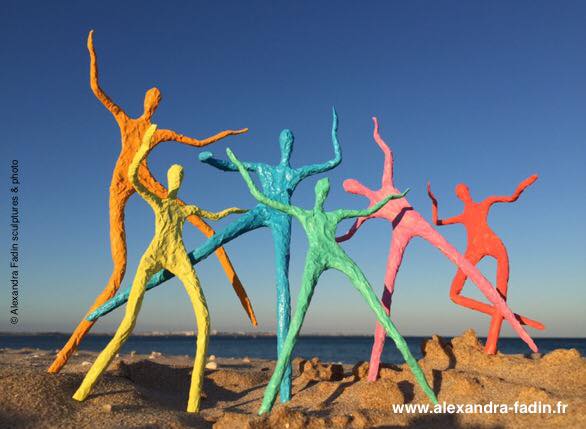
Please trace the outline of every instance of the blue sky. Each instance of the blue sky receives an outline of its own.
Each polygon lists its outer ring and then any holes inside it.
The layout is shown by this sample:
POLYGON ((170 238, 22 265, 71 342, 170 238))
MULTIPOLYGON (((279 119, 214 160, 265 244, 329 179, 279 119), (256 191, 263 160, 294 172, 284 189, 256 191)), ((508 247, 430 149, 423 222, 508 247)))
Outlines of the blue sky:
MULTIPOLYGON (((546 323, 548 336, 582 336, 586 319, 585 208, 586 103, 585 6, 583 2, 478 1, 269 2, 26 2, 4 1, 1 16, 1 116, 4 135, 1 151, 6 181, 10 160, 17 158, 21 165, 21 257, 20 324, 9 325, 9 288, 5 286, 0 330, 71 330, 105 285, 111 270, 108 239, 108 185, 120 145, 117 124, 90 91, 86 37, 94 29, 103 89, 132 116, 141 114, 145 90, 157 85, 164 99, 154 119, 160 126, 200 138, 222 129, 249 127, 251 132, 208 147, 220 157, 228 146, 243 160, 278 162, 278 134, 283 127, 292 129, 297 139, 291 163, 296 166, 328 159, 334 155, 329 137, 332 105, 338 109, 344 161, 328 175, 333 183, 327 208, 364 207, 367 200, 344 193, 340 183, 351 176, 372 187, 379 183, 383 157, 372 139, 371 115, 379 116, 382 135, 394 150, 396 185, 410 188, 409 201, 429 220, 431 211, 424 184, 431 179, 443 217, 458 214, 463 207, 452 191, 458 182, 468 183, 475 198, 512 193, 519 182, 534 172, 541 177, 515 204, 494 206, 489 223, 507 245, 511 262, 509 301, 513 310, 546 323)), ((397 281, 393 318, 404 335, 456 334, 471 326, 484 335, 489 323, 488 317, 456 306, 448 298, 455 267, 426 242, 415 240, 409 247, 397 281)), ((248 207, 255 205, 238 174, 221 173, 197 161, 198 149, 168 142, 157 147, 149 159, 154 175, 163 181, 169 164, 180 163, 186 168, 181 197, 213 211, 233 205, 248 207)), ((370 333, 375 319, 347 280, 340 273, 328 272, 321 278, 304 327, 303 333, 370 333)), ((255 306, 262 332, 275 329, 275 305, 272 241, 268 230, 258 230, 226 246, 255 306)), ((147 294, 136 330, 194 330, 194 316, 182 286, 175 280, 147 294)), ((197 267, 210 308, 213 329, 235 331, 251 329, 216 259, 212 257, 197 267)), ((381 291, 392 227, 383 221, 370 221, 345 248, 366 273, 378 295, 381 291)), ((135 195, 126 209, 129 262, 125 285, 132 280, 138 260, 151 239, 154 225, 151 208, 135 195)), ((303 267, 306 241, 299 224, 293 227, 291 273, 292 295, 296 296, 303 267)), ((301 184, 293 199, 295 205, 312 206, 315 177, 301 184)), ((465 247, 464 227, 446 226, 439 231, 462 251, 465 247)), ((96 325, 95 332, 113 331, 122 315, 121 310, 96 325)), ((203 235, 188 225, 183 234, 190 250, 202 242, 203 235)), ((495 262, 484 260, 479 267, 493 280, 495 262)), ((8 214, 7 181, 0 208, 8 214)), ((467 284, 465 293, 480 298, 473 284, 467 284)), ((3 278, 8 278, 7 260, 2 266, 3 278)), ((215 224, 217 230, 228 224, 228 219, 215 224)))

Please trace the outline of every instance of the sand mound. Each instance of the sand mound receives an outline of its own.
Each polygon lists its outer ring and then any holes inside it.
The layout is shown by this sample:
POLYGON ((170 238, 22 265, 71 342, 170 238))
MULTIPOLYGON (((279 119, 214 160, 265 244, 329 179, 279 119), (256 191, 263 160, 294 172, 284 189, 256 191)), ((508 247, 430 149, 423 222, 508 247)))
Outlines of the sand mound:
POLYGON ((393 405, 429 404, 405 365, 382 365, 379 380, 373 383, 367 381, 368 362, 360 362, 353 367, 322 363, 318 359, 294 361, 293 399, 286 405, 277 404, 270 415, 256 415, 267 382, 274 368, 274 362, 258 360, 217 359, 218 369, 207 370, 204 385, 205 397, 199 417, 185 413, 192 361, 189 357, 145 356, 122 356, 97 384, 92 395, 83 404, 70 399, 96 354, 84 353, 75 356, 62 374, 54 375, 44 372, 54 354, 30 350, 0 352, 0 427, 20 428, 31 427, 94 427, 237 428, 293 428, 439 427, 528 428, 551 427, 586 427, 586 360, 575 350, 556 350, 545 355, 485 355, 473 331, 469 331, 447 342, 436 336, 424 342, 420 363, 438 396, 440 403, 469 404, 550 404, 555 411, 558 402, 567 405, 566 412, 553 414, 485 413, 461 414, 410 414, 393 412, 393 405))

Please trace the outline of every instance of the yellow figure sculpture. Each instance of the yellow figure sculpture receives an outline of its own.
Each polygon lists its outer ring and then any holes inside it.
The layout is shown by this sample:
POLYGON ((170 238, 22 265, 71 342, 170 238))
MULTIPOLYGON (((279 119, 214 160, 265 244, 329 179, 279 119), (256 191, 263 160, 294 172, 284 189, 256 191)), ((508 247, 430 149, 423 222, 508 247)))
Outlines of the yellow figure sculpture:
MULTIPOLYGON (((122 142, 122 148, 111 178, 109 207, 110 213, 110 239, 113 270, 107 285, 78 325, 67 342, 57 355, 48 372, 57 373, 66 363, 95 322, 87 321, 85 317, 115 295, 120 286, 125 274, 127 262, 127 256, 124 214, 127 201, 136 192, 127 175, 129 165, 140 145, 145 132, 151 124, 151 119, 161 100, 160 90, 152 88, 145 94, 143 114, 137 118, 130 118, 121 107, 111 100, 99 85, 97 61, 93 43, 93 31, 89 32, 87 44, 90 56, 90 86, 95 95, 112 114, 120 129, 122 142)), ((203 140, 199 140, 182 135, 170 130, 159 129, 154 132, 151 143, 152 147, 164 141, 175 141, 197 147, 206 146, 227 136, 245 133, 247 129, 234 131, 230 130, 224 131, 203 140)), ((257 324, 251 303, 224 249, 219 247, 215 252, 253 325, 257 324)), ((149 192, 160 198, 167 198, 167 190, 154 178, 149 170, 145 158, 140 165, 137 175, 149 192)), ((214 234, 214 230, 195 213, 187 219, 209 238, 214 234)), ((179 200, 179 204, 184 204, 179 200)))
POLYGON ((243 213, 247 210, 230 208, 217 213, 211 213, 193 205, 185 205, 176 197, 183 178, 183 167, 175 164, 168 169, 168 196, 161 198, 141 183, 139 176, 140 165, 151 149, 151 141, 156 131, 156 125, 152 123, 145 134, 142 144, 133 159, 128 170, 129 180, 140 195, 152 208, 155 213, 155 236, 140 261, 132 286, 124 318, 111 341, 100 354, 89 371, 73 398, 82 402, 87 396, 96 382, 132 332, 139 312, 147 283, 151 276, 162 269, 166 269, 173 273, 183 284, 192 302, 197 324, 197 346, 187 409, 188 412, 198 412, 203 381, 204 368, 209 336, 209 316, 205 298, 202 291, 196 274, 185 249, 182 237, 182 229, 186 218, 196 215, 214 220, 220 219, 232 213, 243 213))

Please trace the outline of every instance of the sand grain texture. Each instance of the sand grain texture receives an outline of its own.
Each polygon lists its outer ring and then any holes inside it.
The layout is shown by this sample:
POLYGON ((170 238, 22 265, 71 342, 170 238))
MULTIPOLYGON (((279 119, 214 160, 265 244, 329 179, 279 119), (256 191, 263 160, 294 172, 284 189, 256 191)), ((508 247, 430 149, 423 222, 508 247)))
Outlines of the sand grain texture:
POLYGON ((89 367, 82 362, 93 362, 97 353, 79 351, 61 374, 49 374, 45 371, 55 353, 29 349, 0 351, 0 428, 77 428, 81 427, 110 428, 289 428, 387 428, 406 427, 429 428, 519 428, 586 427, 586 360, 575 350, 559 349, 544 355, 484 355, 482 346, 471 330, 448 342, 436 336, 423 343, 424 358, 419 362, 442 403, 501 403, 512 405, 516 401, 527 404, 537 401, 555 406, 559 400, 568 405, 566 414, 451 414, 434 415, 393 413, 391 403, 428 403, 406 365, 382 365, 379 380, 373 383, 367 382, 368 362, 360 362, 353 366, 321 363, 318 359, 294 361, 293 399, 286 406, 276 405, 270 414, 260 417, 256 415, 266 385, 276 362, 259 360, 217 358, 218 370, 206 370, 201 415, 188 414, 184 411, 188 395, 192 357, 168 356, 123 355, 116 359, 84 403, 70 399, 89 367))

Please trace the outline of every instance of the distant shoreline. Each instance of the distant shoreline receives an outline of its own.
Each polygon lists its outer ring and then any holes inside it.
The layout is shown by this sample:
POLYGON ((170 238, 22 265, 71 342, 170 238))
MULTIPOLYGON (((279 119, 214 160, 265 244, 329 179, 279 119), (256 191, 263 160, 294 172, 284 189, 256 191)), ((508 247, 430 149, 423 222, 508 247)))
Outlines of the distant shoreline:
MULTIPOLYGON (((217 331, 211 333, 210 336, 217 337, 249 337, 253 338, 264 337, 276 337, 275 332, 227 332, 217 331)), ((141 332, 133 333, 132 336, 141 337, 184 337, 195 336, 196 332, 189 332, 141 332)), ((317 338, 321 337, 328 338, 334 337, 347 338, 357 338, 372 337, 373 334, 355 334, 333 333, 329 334, 325 333, 309 333, 307 334, 301 334, 300 337, 317 338)), ((4 332, 0 331, 0 336, 69 336, 70 332, 4 332)), ((582 337, 574 336, 541 336, 533 335, 532 338, 539 339, 549 339, 553 340, 557 339, 562 340, 566 339, 570 340, 585 340, 586 336, 582 337)), ((108 336, 112 336, 115 332, 107 333, 91 333, 87 336, 101 337, 108 336)), ((430 338, 430 335, 404 335, 405 338, 430 338)), ((438 335, 444 338, 452 338, 458 336, 458 334, 450 335, 438 335)), ((501 336, 500 339, 516 339, 516 336, 501 336)), ((482 339, 487 337, 479 336, 478 338, 482 339)))

